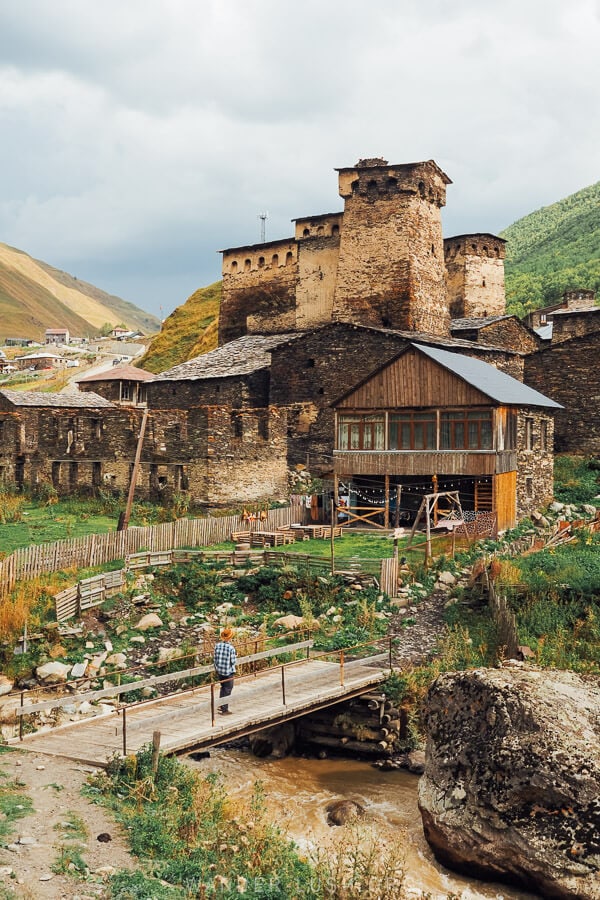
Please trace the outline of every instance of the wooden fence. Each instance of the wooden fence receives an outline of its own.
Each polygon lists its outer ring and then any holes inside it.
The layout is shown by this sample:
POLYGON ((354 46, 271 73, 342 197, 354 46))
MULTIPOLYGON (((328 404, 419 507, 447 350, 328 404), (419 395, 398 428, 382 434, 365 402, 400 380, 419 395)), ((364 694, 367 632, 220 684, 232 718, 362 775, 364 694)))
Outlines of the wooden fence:
POLYGON ((5 597, 14 587, 17 581, 33 579, 41 575, 69 568, 81 568, 95 566, 121 559, 144 550, 158 552, 179 548, 204 546, 229 540, 232 532, 257 530, 257 523, 262 530, 271 530, 295 521, 295 504, 286 507, 269 510, 261 523, 241 522, 239 516, 210 517, 198 519, 180 519, 172 522, 142 527, 131 527, 124 531, 90 535, 17 549, 0 563, 0 598, 5 597))

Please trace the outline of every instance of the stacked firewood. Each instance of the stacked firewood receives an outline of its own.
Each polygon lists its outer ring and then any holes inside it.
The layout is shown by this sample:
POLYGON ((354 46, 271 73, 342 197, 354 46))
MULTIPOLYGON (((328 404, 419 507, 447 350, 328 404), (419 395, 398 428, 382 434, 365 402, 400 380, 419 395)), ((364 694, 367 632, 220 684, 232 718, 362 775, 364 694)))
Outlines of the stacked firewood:
POLYGON ((392 704, 383 693, 372 692, 304 716, 298 721, 298 737, 303 743, 354 754, 379 757, 389 757, 396 751, 401 735, 401 711, 392 704))

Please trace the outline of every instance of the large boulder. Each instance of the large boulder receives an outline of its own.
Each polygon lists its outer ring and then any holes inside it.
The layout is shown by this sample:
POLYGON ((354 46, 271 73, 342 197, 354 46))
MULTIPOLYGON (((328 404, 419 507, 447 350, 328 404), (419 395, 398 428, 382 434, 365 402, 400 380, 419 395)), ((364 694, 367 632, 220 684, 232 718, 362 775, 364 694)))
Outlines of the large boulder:
POLYGON ((330 825, 340 826, 351 823, 364 814, 364 808, 358 802, 347 799, 332 801, 326 805, 327 819, 327 823, 330 825))
POLYGON ((540 892, 543 897, 600 900, 600 679, 578 677, 575 673, 511 667, 442 674, 430 687, 424 717, 427 736, 426 769, 419 786, 419 801, 425 835, 439 862, 467 875, 515 883, 540 892))

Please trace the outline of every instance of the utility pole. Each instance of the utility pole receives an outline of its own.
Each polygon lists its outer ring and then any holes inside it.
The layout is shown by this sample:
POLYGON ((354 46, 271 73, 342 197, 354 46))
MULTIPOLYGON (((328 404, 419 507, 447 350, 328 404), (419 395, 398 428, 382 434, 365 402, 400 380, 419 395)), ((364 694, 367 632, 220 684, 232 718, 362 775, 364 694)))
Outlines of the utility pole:
POLYGON ((266 241, 266 221, 270 215, 266 211, 258 215, 258 217, 261 223, 260 228, 260 240, 263 245, 266 241))

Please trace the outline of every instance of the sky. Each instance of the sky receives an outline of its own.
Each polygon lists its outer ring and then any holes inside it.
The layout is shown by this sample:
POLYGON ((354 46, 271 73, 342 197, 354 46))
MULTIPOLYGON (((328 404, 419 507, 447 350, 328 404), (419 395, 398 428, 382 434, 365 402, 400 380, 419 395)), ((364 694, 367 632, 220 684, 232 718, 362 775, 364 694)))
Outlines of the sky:
POLYGON ((361 157, 382 156, 394 164, 433 158, 452 180, 443 216, 445 236, 467 232, 498 232, 520 217, 600 180, 600 0, 303 0, 27 0, 1 0, 0 15, 0 240, 164 317, 196 289, 220 278, 220 249, 260 242, 260 213, 267 212, 266 237, 270 241, 293 234, 292 217, 342 210, 334 167, 352 166, 361 157))

